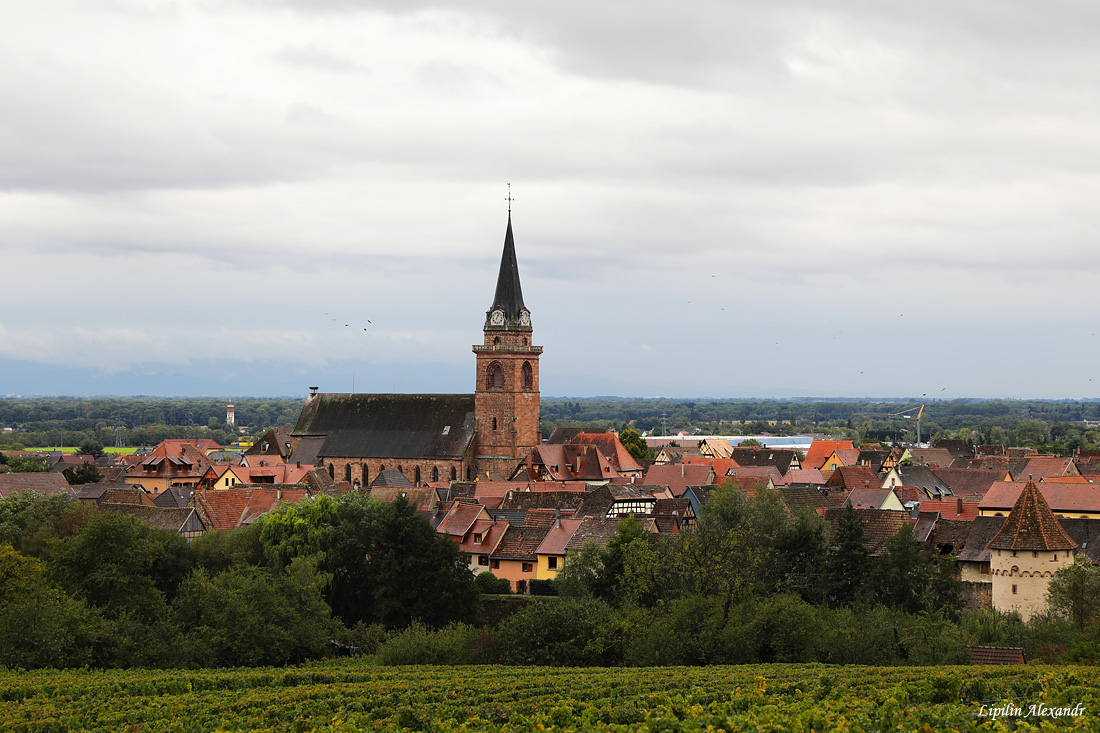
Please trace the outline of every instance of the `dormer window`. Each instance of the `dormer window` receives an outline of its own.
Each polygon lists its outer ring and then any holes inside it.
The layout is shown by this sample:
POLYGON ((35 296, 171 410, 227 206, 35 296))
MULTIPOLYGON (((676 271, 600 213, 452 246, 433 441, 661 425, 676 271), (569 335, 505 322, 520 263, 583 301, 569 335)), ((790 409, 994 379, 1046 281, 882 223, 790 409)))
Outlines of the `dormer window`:
POLYGON ((483 538, 482 533, 474 533, 473 540, 474 544, 482 544, 483 538))

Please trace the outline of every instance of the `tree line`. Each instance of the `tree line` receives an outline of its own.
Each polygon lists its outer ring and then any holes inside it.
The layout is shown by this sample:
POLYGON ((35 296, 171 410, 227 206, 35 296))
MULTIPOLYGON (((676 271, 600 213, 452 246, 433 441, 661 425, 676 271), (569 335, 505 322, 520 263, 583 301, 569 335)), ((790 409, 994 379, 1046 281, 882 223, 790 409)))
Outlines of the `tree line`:
POLYGON ((933 664, 964 662, 971 644, 1017 646, 1046 659, 1100 659, 1100 632, 1094 601, 1100 591, 1100 572, 1085 559, 1059 573, 1051 587, 1051 612, 1023 624, 1014 614, 964 612, 952 557, 929 554, 903 527, 876 557, 868 552, 858 514, 845 512, 832 533, 812 510, 789 514, 773 492, 761 491, 749 499, 732 485, 715 491, 694 528, 679 534, 651 535, 634 519, 625 519, 607 546, 589 544, 572 554, 546 597, 504 599, 489 572, 473 577, 465 556, 406 501, 380 502, 358 492, 291 503, 238 530, 208 533, 192 542, 146 526, 129 515, 100 510, 64 496, 21 495, 0 501, 0 664, 7 666, 187 667, 289 664, 341 650, 375 655, 383 663, 493 663, 571 665, 639 665, 795 662, 933 664))

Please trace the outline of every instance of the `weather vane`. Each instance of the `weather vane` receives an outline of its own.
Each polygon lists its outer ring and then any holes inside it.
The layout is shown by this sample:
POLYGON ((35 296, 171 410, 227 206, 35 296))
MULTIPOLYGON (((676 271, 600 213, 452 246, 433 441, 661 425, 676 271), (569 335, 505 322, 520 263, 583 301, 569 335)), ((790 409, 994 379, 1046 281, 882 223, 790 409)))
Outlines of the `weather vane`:
POLYGON ((510 216, 511 210, 511 203, 514 199, 511 195, 511 189, 510 191, 511 186, 510 182, 507 184, 508 188, 508 195, 506 199, 508 203, 508 213, 510 216))

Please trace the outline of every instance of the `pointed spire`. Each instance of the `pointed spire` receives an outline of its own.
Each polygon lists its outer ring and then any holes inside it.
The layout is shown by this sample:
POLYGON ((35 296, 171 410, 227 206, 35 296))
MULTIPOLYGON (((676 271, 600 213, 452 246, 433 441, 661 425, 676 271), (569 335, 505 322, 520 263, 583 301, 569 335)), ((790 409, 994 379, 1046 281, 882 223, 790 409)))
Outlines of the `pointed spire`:
POLYGON ((521 323, 521 313, 525 311, 511 223, 511 217, 509 213, 504 246, 493 303, 489 310, 486 327, 513 327, 529 328, 529 313, 527 323, 521 323), (504 324, 492 322, 492 313, 498 309, 504 312, 504 324))
POLYGON ((1029 480, 1023 490, 1001 529, 990 542, 989 547, 993 549, 1053 551, 1075 549, 1079 545, 1064 530, 1052 512, 1047 502, 1033 481, 1029 480))

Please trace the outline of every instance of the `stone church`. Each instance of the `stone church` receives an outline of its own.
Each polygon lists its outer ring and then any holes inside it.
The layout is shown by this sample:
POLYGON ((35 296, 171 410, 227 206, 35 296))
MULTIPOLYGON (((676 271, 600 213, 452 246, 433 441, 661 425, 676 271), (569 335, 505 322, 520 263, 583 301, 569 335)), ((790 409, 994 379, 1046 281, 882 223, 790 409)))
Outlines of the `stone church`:
POLYGON ((366 394, 310 393, 291 433, 291 460, 324 466, 333 478, 366 488, 384 470, 397 469, 416 486, 438 481, 482 479, 507 480, 521 459, 541 444, 540 421, 539 364, 542 347, 533 345, 531 314, 524 304, 509 212, 504 247, 493 300, 487 312, 483 328, 483 343, 473 346, 476 365, 474 394, 366 394))

